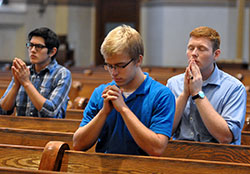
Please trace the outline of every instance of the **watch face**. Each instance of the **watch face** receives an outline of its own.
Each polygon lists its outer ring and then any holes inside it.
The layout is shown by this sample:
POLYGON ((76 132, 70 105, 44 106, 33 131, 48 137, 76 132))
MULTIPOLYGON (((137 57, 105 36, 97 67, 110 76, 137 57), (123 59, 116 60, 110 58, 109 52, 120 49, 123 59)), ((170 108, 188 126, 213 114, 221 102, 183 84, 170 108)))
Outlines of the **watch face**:
POLYGON ((202 91, 201 91, 197 94, 199 94, 199 97, 203 99, 205 96, 204 92, 202 91))

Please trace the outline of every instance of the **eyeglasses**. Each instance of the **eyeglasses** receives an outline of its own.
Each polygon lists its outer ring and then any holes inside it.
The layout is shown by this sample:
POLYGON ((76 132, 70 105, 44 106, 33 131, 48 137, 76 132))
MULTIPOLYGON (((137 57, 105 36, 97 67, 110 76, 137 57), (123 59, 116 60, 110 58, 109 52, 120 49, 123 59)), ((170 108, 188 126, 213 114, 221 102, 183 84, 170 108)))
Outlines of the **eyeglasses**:
POLYGON ((31 50, 34 46, 37 52, 38 51, 39 51, 43 49, 44 48, 46 48, 46 46, 41 44, 34 44, 29 42, 27 43, 26 44, 27 49, 31 50))
POLYGON ((133 57, 129 62, 123 65, 118 64, 114 65, 108 64, 109 63, 104 63, 104 68, 105 70, 109 70, 116 69, 114 70, 119 69, 123 69, 129 65, 134 59, 133 57))

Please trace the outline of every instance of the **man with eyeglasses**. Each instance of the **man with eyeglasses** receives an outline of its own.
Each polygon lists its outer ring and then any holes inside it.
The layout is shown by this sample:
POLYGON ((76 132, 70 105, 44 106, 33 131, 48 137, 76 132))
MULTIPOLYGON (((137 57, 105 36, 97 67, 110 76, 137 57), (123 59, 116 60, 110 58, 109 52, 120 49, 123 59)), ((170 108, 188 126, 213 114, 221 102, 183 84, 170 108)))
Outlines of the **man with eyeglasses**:
POLYGON ((64 67, 58 64, 55 58, 59 47, 59 40, 56 34, 52 30, 45 28, 38 28, 30 32, 28 36, 28 42, 26 46, 28 50, 31 65, 27 66, 24 61, 19 58, 15 58, 11 67, 13 78, 6 91, 0 101, 0 114, 12 114, 16 107, 16 114, 19 116, 46 117, 55 118, 65 118, 66 109, 69 98, 68 95, 71 85, 71 72, 64 67))
POLYGON ((101 46, 101 52, 104 57, 105 62, 104 67, 112 77, 113 81, 107 84, 104 84, 95 89, 85 109, 83 118, 79 128, 75 133, 73 139, 73 145, 75 150, 87 150, 97 142, 96 147, 96 152, 141 155, 149 155, 158 156, 162 155, 167 145, 171 133, 175 110, 175 99, 173 94, 167 87, 152 79, 147 73, 143 73, 141 68, 143 57, 143 44, 140 34, 132 28, 126 25, 122 25, 112 30, 107 36, 101 46))

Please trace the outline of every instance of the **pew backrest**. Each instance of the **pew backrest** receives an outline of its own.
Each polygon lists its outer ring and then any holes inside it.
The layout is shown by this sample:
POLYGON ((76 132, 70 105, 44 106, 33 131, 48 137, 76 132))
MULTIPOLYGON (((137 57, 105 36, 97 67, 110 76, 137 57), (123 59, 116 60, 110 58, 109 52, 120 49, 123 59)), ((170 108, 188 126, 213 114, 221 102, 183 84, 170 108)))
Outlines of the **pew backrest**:
POLYGON ((223 162, 189 159, 174 158, 164 157, 160 157, 138 156, 130 155, 108 154, 99 153, 79 152, 70 150, 66 150, 64 154, 62 167, 61 171, 73 172, 90 173, 154 173, 173 173, 198 174, 202 173, 209 174, 220 174, 249 173, 250 169, 250 164, 235 163, 227 162, 223 162))
POLYGON ((66 119, 46 118, 31 117, 23 116, 12 116, 0 115, 0 127, 18 128, 22 129, 41 130, 51 131, 70 132, 75 132, 78 128, 80 124, 81 120, 66 119))
POLYGON ((245 163, 250 164, 250 146, 238 145, 221 144, 215 143, 209 143, 199 142, 189 141, 175 140, 171 140, 168 144, 163 156, 168 157, 178 158, 195 159, 213 161, 233 162, 236 163, 245 163))
POLYGON ((40 130, 29 130, 14 128, 10 128, 0 127, 0 143, 3 144, 8 144, 23 145, 34 146, 45 147, 46 144, 50 141, 61 141, 66 143, 69 144, 69 145, 72 150, 73 141, 72 143, 73 135, 75 133, 67 132, 48 131, 40 130))

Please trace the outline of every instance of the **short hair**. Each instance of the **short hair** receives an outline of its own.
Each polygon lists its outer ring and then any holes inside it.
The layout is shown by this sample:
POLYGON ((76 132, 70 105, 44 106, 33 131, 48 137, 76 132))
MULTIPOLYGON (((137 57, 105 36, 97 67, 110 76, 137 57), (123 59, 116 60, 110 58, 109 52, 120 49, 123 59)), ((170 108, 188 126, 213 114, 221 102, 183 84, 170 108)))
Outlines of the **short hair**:
POLYGON ((50 53, 55 46, 57 48, 57 52, 51 57, 53 61, 58 52, 59 46, 60 44, 59 39, 55 32, 54 32, 48 28, 44 27, 42 27, 40 28, 35 29, 28 34, 28 41, 30 41, 34 35, 35 36, 42 37, 45 41, 45 45, 48 49, 48 53, 50 53))
POLYGON ((115 54, 126 54, 132 58, 136 60, 138 60, 140 55, 144 56, 144 50, 143 43, 142 39, 140 35, 136 30, 131 27, 127 25, 122 25, 117 27, 111 31, 109 33, 104 40, 102 44, 100 49, 101 53, 104 57, 109 56, 111 56, 115 54))
POLYGON ((207 38, 212 42, 213 50, 214 51, 220 48, 220 37, 219 33, 215 30, 209 27, 205 26, 202 26, 198 27, 191 31, 189 36, 192 37, 203 37, 207 38))

